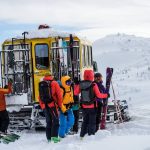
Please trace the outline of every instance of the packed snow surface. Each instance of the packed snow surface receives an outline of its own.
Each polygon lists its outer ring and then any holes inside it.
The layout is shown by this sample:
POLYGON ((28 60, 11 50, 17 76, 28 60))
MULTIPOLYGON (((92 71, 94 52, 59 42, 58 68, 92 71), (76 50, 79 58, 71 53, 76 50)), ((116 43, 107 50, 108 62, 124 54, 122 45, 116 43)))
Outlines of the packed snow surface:
MULTIPOLYGON (((62 139, 60 143, 56 144, 51 143, 47 143, 46 138, 44 132, 27 131, 20 132, 21 138, 17 141, 8 145, 0 144, 0 149, 7 150, 25 150, 23 149, 32 150, 83 150, 146 150, 150 150, 150 91, 149 93, 150 87, 150 39, 143 38, 130 35, 120 34, 115 35, 110 35, 102 39, 100 39, 94 42, 94 59, 98 62, 99 70, 103 75, 105 80, 105 71, 107 66, 114 68, 113 82, 116 95, 117 99, 125 99, 128 101, 130 113, 132 119, 128 122, 120 124, 107 124, 107 130, 101 130, 94 136, 87 136, 81 141, 78 134, 74 135, 69 135, 64 139, 62 139)), ((114 99, 113 98, 112 91, 110 100, 114 99)))

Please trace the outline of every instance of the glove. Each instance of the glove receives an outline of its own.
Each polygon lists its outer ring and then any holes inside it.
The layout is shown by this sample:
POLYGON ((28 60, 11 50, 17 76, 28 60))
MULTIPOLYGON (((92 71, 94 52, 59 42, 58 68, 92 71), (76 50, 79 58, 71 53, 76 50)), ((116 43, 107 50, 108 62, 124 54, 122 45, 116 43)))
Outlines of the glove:
POLYGON ((80 82, 80 79, 79 81, 78 77, 75 77, 74 79, 74 83, 77 84, 81 83, 80 82))
POLYGON ((8 85, 6 85, 5 84, 4 89, 8 89, 8 85))
POLYGON ((108 98, 110 98, 110 94, 108 93, 107 92, 108 98))
POLYGON ((79 96, 74 95, 74 104, 79 104, 79 96))
POLYGON ((70 103, 70 108, 73 108, 71 107, 75 104, 74 103, 70 103))

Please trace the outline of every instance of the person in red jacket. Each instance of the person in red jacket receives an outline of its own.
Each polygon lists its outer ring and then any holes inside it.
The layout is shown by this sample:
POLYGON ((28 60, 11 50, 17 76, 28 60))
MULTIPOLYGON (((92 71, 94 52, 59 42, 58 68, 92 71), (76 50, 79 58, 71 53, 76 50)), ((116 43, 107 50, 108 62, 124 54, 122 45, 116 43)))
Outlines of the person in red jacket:
POLYGON ((95 99, 96 97, 99 98, 107 98, 108 96, 109 95, 105 94, 100 93, 100 92, 96 83, 92 82, 94 81, 94 72, 91 70, 85 70, 84 73, 84 80, 80 82, 80 84, 76 86, 75 85, 75 89, 74 94, 77 95, 81 92, 81 101, 80 101, 82 109, 83 115, 83 120, 80 134, 81 140, 85 135, 87 132, 89 136, 95 134, 96 126, 96 109, 95 109, 97 106, 95 99))
POLYGON ((4 86, 7 88, 0 88, 0 131, 6 133, 7 131, 7 130, 9 123, 9 118, 8 113, 6 109, 6 107, 5 94, 8 94, 12 92, 12 84, 10 80, 8 83, 8 86, 4 86))
POLYGON ((50 85, 49 85, 50 87, 52 98, 53 101, 51 103, 45 104, 41 99, 39 95, 39 102, 42 109, 44 110, 46 119, 46 135, 48 142, 52 141, 52 142, 56 143, 60 141, 59 137, 58 139, 59 122, 58 109, 60 108, 64 113, 66 110, 62 103, 62 97, 63 99, 61 92, 61 90, 59 84, 55 81, 54 81, 52 76, 48 75, 46 75, 43 80, 46 81, 50 81, 50 85))

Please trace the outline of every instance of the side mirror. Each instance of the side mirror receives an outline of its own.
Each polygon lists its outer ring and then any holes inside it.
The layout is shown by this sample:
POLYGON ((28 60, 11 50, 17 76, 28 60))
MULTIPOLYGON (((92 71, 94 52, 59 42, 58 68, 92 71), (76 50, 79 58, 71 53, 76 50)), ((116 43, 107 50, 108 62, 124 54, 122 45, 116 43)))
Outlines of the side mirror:
POLYGON ((97 63, 96 61, 93 61, 93 70, 94 72, 98 72, 98 68, 97 63))

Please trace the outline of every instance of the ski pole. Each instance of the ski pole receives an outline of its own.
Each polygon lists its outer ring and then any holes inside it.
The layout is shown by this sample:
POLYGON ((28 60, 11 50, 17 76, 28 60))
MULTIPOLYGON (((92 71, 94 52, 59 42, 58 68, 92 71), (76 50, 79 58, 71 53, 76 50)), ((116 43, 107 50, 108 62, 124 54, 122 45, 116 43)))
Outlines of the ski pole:
POLYGON ((119 107, 117 102, 116 97, 115 91, 113 86, 112 79, 111 81, 112 89, 114 98, 114 102, 115 106, 118 119, 119 119, 119 124, 120 122, 123 123, 123 120, 121 115, 121 111, 119 107))

